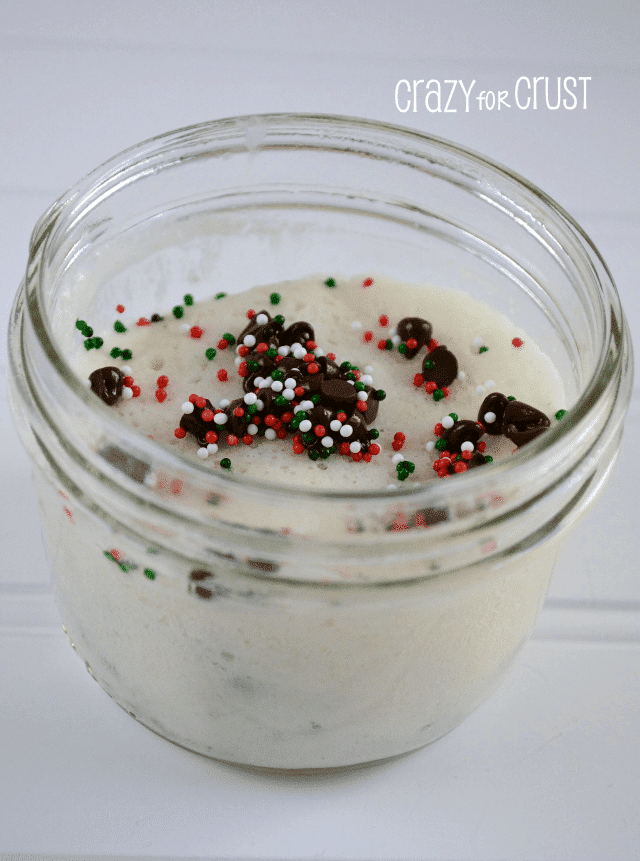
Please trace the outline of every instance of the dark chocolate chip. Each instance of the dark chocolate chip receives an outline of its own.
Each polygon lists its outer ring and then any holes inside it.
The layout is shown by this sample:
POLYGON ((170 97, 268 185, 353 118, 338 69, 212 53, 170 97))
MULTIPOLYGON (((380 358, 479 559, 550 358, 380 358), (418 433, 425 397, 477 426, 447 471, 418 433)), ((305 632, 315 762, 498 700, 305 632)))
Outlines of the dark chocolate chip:
POLYGON ((406 317, 399 322, 396 328, 397 333, 405 344, 411 338, 417 340, 417 346, 412 349, 407 349, 404 354, 405 358, 412 359, 422 347, 430 342, 432 335, 432 326, 428 321, 418 317, 406 317))
POLYGON ((292 324, 286 329, 282 333, 280 337, 280 344, 289 346, 295 343, 299 343, 306 348, 307 341, 315 341, 314 329, 310 324, 305 321, 297 321, 292 324))
POLYGON ((367 407, 366 411, 361 414, 365 423, 370 424, 376 419, 379 407, 379 398, 375 396, 377 391, 371 386, 365 385, 365 391, 368 395, 368 398, 366 402, 367 407))
POLYGON ((278 571, 280 567, 277 563, 274 563, 266 560, 249 558, 247 560, 247 564, 252 567, 259 570, 263 571, 267 573, 274 573, 278 571))
POLYGON ((196 569, 191 571, 189 576, 190 580, 195 581, 202 581, 209 578, 213 578, 214 576, 212 572, 202 569, 196 569))
POLYGON ((463 419, 455 422, 453 426, 442 435, 446 441, 448 451, 452 453, 461 453, 461 445, 465 442, 469 441, 475 446, 483 435, 483 431, 477 422, 463 419))
POLYGON ((478 421, 482 423, 485 429, 485 432, 491 435, 498 435, 502 433, 502 429, 503 419, 506 408, 510 402, 504 394, 497 392, 492 392, 483 400, 478 413, 478 421), (496 417, 493 422, 489 422, 484 418, 487 412, 493 412, 496 417))
POLYGON ((467 469, 471 469, 486 464, 485 457, 481 452, 476 450, 472 453, 472 457, 468 460, 463 461, 467 464, 467 469))
POLYGON ((323 355, 316 358, 316 364, 318 364, 321 373, 325 379, 331 378, 340 377, 342 373, 337 363, 333 360, 323 355))
POLYGON ((549 419, 544 413, 525 403, 515 400, 508 403, 503 416, 502 433, 519 447, 534 439, 546 430, 551 424, 549 419))
POLYGON ((96 394, 108 405, 112 405, 118 401, 122 395, 123 386, 123 382, 125 375, 119 368, 108 366, 93 371, 89 376, 92 391, 96 394))
POLYGON ((207 446, 206 433, 210 431, 218 431, 218 426, 212 421, 203 421, 202 414, 205 410, 216 411, 209 399, 205 399, 205 405, 202 409, 194 404, 194 410, 190 413, 184 413, 180 420, 180 427, 195 437, 201 447, 207 446))
POLYGON ((424 379, 428 382, 435 382, 438 387, 447 386, 451 384, 456 378, 458 374, 458 365, 456 357, 444 345, 440 345, 426 355, 423 365, 423 373, 424 379))
POLYGON ((121 471, 139 483, 143 483, 149 470, 149 465, 141 460, 123 451, 115 446, 109 446, 100 452, 106 460, 121 471))
POLYGON ((348 412, 355 407, 357 400, 357 392, 354 386, 349 381, 337 378, 323 379, 320 389, 323 403, 325 403, 331 408, 348 412))

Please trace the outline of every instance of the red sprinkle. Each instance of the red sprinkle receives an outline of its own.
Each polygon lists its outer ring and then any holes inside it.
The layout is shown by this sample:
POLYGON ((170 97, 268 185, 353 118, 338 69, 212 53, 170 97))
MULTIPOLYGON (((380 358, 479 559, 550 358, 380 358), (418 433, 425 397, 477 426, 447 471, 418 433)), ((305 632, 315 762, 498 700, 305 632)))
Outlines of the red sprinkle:
POLYGON ((376 443, 371 443, 369 446, 368 451, 370 454, 374 456, 379 454, 381 450, 381 447, 376 443))
POLYGON ((368 463, 371 462, 372 458, 372 455, 369 453, 364 453, 363 456, 364 461, 368 463))
POLYGON ((320 425, 316 425, 314 428, 314 432, 316 436, 320 437, 324 437, 326 434, 326 430, 324 426, 320 425))
POLYGON ((442 436, 444 432, 444 426, 439 422, 435 425, 434 429, 434 433, 438 436, 442 436))
POLYGON ((185 437, 187 432, 184 428, 179 427, 175 429, 174 434, 176 438, 181 439, 185 437))
POLYGON ((224 350, 228 347, 228 343, 225 339, 221 339, 218 343, 217 345, 218 349, 223 350, 224 350))
POLYGON ((431 381, 425 384, 425 390, 428 394, 432 394, 437 388, 437 384, 435 382, 431 381))
POLYGON ((288 411, 283 414, 282 414, 281 418, 282 422, 286 424, 293 420, 294 415, 293 412, 288 411))
POLYGON ((364 332, 363 336, 363 340, 368 343, 372 340, 374 336, 372 332, 368 330, 364 332))
POLYGON ((363 281, 363 287, 369 287, 373 284, 373 280, 372 278, 368 278, 363 281))
POLYGON ((336 417, 338 421, 339 421, 343 423, 347 421, 347 414, 343 412, 338 412, 336 417))
POLYGON ((477 449, 482 453, 484 452, 486 448, 486 443, 483 441, 481 441, 477 443, 477 449))
POLYGON ((367 408, 367 402, 359 400, 358 399, 356 406, 357 410, 363 413, 366 412, 367 408))
POLYGON ((301 397, 304 393, 305 391, 303 387, 301 386, 297 386, 294 390, 294 392, 297 397, 301 397))
POLYGON ((155 396, 157 400, 161 403, 166 399, 167 395, 166 389, 162 388, 158 388, 155 392, 155 396))
POLYGON ((204 409, 201 414, 202 421, 209 422, 213 421, 214 417, 214 412, 210 409, 204 409))
POLYGON ((116 307, 116 311, 119 313, 123 313, 125 310, 125 306, 121 305, 123 304, 118 304, 116 307))
POLYGON ((226 370, 224 369, 220 369, 217 373, 217 377, 219 381, 224 382, 228 380, 228 374, 226 370))
POLYGON ((141 393, 141 389, 139 385, 134 385, 130 388, 132 388, 132 396, 135 398, 139 397, 141 393))
POLYGON ((170 484, 170 489, 172 493, 176 495, 181 493, 183 486, 183 482, 178 479, 173 479, 170 484))
POLYGON ((246 362, 241 362, 238 367, 238 374, 242 377, 246 377, 249 375, 248 366, 246 362))
POLYGON ((465 460, 470 460, 472 456, 472 452, 467 450, 466 450, 461 453, 461 457, 465 460))
POLYGON ((418 341, 414 338, 409 338, 406 343, 406 345, 409 350, 414 350, 418 345, 418 341))
POLYGON ((277 420, 275 416, 271 414, 269 414, 264 418, 264 422, 267 426, 272 427, 277 423, 277 420))
POLYGON ((243 358, 247 356, 249 354, 250 350, 246 345, 241 345, 238 349, 238 354, 243 358))
POLYGON ((310 351, 312 351, 317 348, 317 344, 314 340, 310 340, 306 342, 306 348, 310 351))
POLYGON ((434 339, 431 339, 428 344, 427 347, 428 352, 433 352, 431 351, 435 350, 438 345, 438 341, 434 339))
POLYGON ((524 344, 524 342, 519 338, 517 337, 512 340, 512 345, 517 348, 521 348, 524 344))
POLYGON ((326 354, 328 358, 335 362, 336 359, 336 354, 335 354, 331 352, 326 354))
POLYGON ((320 369, 318 364, 315 362, 310 362, 307 366, 307 370, 309 374, 314 374, 318 373, 320 369))
POLYGON ((246 315, 248 319, 252 319, 256 314, 255 310, 253 309, 248 309, 246 313, 246 315))
POLYGON ((123 380, 123 385, 129 388, 133 386, 134 382, 134 378, 131 376, 125 376, 123 380))
POLYGON ((169 379, 166 375, 160 375, 157 380, 157 384, 159 388, 164 388, 168 385, 169 379))
POLYGON ((379 350, 386 350, 386 348, 387 344, 386 339, 381 339, 380 341, 379 339, 377 346, 379 350))
POLYGON ((450 392, 448 388, 444 386, 441 386, 441 389, 443 393, 445 398, 446 398, 449 396, 450 392))
POLYGON ((277 432, 277 437, 280 439, 286 439, 288 435, 288 434, 285 428, 280 428, 277 432))
POLYGON ((401 450, 404 444, 405 443, 401 440, 395 439, 394 440, 392 444, 392 448, 397 452, 401 450))
POLYGON ((394 440, 399 440, 404 443, 405 439, 406 441, 406 436, 403 432, 399 431, 394 434, 394 440))
POLYGON ((150 325, 150 321, 146 318, 142 317, 137 321, 136 325, 139 326, 145 326, 150 325))
POLYGON ((208 431, 205 435, 205 439, 207 443, 212 444, 213 444, 217 443, 218 439, 218 435, 216 432, 212 431, 208 431))
POLYGON ((459 473, 467 471, 467 464, 461 461, 459 461, 455 463, 454 470, 456 473, 459 473))
POLYGON ((357 452, 352 454, 352 460, 355 462, 359 462, 363 459, 363 455, 361 452, 357 452))
POLYGON ((384 314, 379 317, 379 326, 384 327, 388 326, 389 322, 389 317, 385 314, 384 314))
POLYGON ((197 326, 193 326, 190 330, 190 334, 191 338, 198 339, 202 337, 203 331, 201 327, 197 326))
POLYGON ((239 439, 236 435, 230 434, 227 437, 227 443, 232 446, 236 446, 239 441, 239 439))
POLYGON ((423 385, 425 381, 423 375, 418 373, 414 376, 413 381, 414 386, 419 387, 423 385))
POLYGON ((350 445, 348 442, 344 442, 339 445, 338 450, 339 454, 344 455, 349 455, 350 453, 350 445))
POLYGON ((190 393, 188 400, 192 403, 196 404, 196 400, 197 401, 199 396, 197 394, 193 393, 191 395, 190 393))
POLYGON ((247 433, 242 438, 242 440, 243 444, 247 445, 251 445, 253 441, 253 437, 252 435, 247 433))
POLYGON ((205 409, 206 407, 206 399, 202 397, 198 396, 196 396, 193 402, 199 409, 205 409))
POLYGON ((235 417, 241 418, 245 413, 243 408, 242 407, 238 407, 234 409, 233 413, 235 417))
POLYGON ((268 349, 268 344, 266 343, 262 342, 258 344, 255 348, 258 353, 265 353, 268 349))
POLYGON ((293 446, 293 450, 295 454, 300 454, 304 453, 305 450, 303 445, 299 442, 294 441, 293 446))

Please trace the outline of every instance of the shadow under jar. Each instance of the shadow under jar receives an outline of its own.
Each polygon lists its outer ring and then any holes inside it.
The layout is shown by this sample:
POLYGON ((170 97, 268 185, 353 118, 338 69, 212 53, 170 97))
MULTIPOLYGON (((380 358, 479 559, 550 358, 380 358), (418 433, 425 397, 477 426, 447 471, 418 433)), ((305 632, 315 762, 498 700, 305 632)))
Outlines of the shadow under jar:
POLYGON ((563 540, 599 492, 615 461, 632 382, 630 336, 610 274, 586 235, 552 200, 514 173, 451 143, 397 127, 340 116, 261 115, 222 120, 168 133, 124 152, 82 180, 44 214, 34 230, 26 276, 15 301, 10 324, 10 391, 16 426, 32 459, 55 590, 66 632, 94 677, 115 700, 145 726, 179 745, 228 762, 279 769, 322 769, 377 761, 421 747, 452 729, 493 692, 535 626, 563 540), (508 459, 445 481, 360 493, 261 484, 195 463, 118 421, 73 370, 75 320, 90 319, 96 330, 111 324, 125 273, 131 286, 126 309, 139 314, 168 305, 188 287, 198 302, 217 290, 233 292, 327 270, 346 276, 372 271, 406 281, 456 285, 525 327, 552 359, 566 386, 568 415, 508 459), (194 253, 208 261, 210 278, 189 281, 194 253))

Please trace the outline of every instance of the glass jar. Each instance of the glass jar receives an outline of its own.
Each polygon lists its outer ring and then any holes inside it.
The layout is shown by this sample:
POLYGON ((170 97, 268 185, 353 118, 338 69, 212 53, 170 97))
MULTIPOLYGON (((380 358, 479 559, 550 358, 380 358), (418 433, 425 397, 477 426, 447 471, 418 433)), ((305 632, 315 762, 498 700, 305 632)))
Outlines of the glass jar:
POLYGON ((421 747, 452 729, 491 694, 533 630, 563 539, 600 490, 615 462, 632 383, 632 353, 628 330, 611 277, 595 248, 574 221, 544 194, 510 171, 454 144, 406 129, 369 121, 327 116, 267 115, 220 120, 166 134, 124 152, 82 180, 44 214, 33 232, 26 274, 10 322, 10 392, 17 428, 32 459, 54 586, 66 632, 91 674, 120 705, 148 728, 185 747, 224 761, 281 769, 340 767, 384 759, 421 747), (345 276, 372 271, 408 281, 458 285, 524 327, 552 358, 568 392, 568 415, 509 459, 446 481, 363 494, 253 483, 193 462, 122 424, 72 371, 74 323, 79 317, 106 326, 124 289, 133 315, 171 304, 187 283, 197 302, 216 291, 242 291, 255 285, 302 277, 328 268, 345 276))

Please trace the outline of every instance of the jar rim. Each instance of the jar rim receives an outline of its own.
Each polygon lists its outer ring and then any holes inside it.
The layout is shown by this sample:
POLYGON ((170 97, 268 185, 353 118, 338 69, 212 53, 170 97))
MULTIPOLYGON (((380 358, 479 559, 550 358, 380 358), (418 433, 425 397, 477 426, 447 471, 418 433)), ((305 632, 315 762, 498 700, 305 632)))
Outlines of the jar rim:
MULTIPOLYGON (((603 328, 603 337, 595 368, 573 407, 564 418, 506 460, 489 466, 492 485, 509 478, 515 483, 550 460, 556 459, 568 439, 597 409, 602 396, 621 375, 625 350, 631 350, 628 330, 614 282, 598 250, 575 220, 552 198, 516 172, 459 144, 404 126, 346 116, 291 113, 267 113, 226 118, 197 124, 154 136, 119 153, 86 175, 44 213, 33 231, 27 273, 28 308, 37 337, 56 374, 62 377, 67 388, 91 410, 104 410, 99 421, 118 429, 119 436, 134 448, 148 448, 156 462, 164 462, 199 480, 205 477, 213 489, 237 488, 282 499, 321 499, 359 503, 389 501, 438 506, 443 501, 474 495, 486 488, 488 477, 485 470, 473 470, 460 482, 429 482, 416 486, 402 486, 394 489, 348 490, 305 487, 271 483, 216 472, 214 476, 207 467, 144 437, 107 414, 109 409, 99 402, 72 372, 57 345, 48 324, 45 301, 46 279, 28 276, 43 245, 52 241, 53 227, 64 214, 77 219, 86 213, 86 202, 98 198, 109 181, 112 194, 119 178, 131 170, 153 170, 151 163, 198 139, 245 136, 247 129, 260 128, 263 136, 251 145, 258 151, 270 133, 291 136, 293 147, 296 136, 320 132, 345 144, 347 140, 371 140, 381 143, 395 141, 397 151, 422 156, 431 148, 452 156, 471 169, 485 171, 484 194, 487 176, 500 178, 505 184, 512 183, 544 212, 551 213, 572 236, 585 259, 601 301, 612 317, 603 328)), ((507 201, 511 198, 495 182, 493 189, 507 201)))

